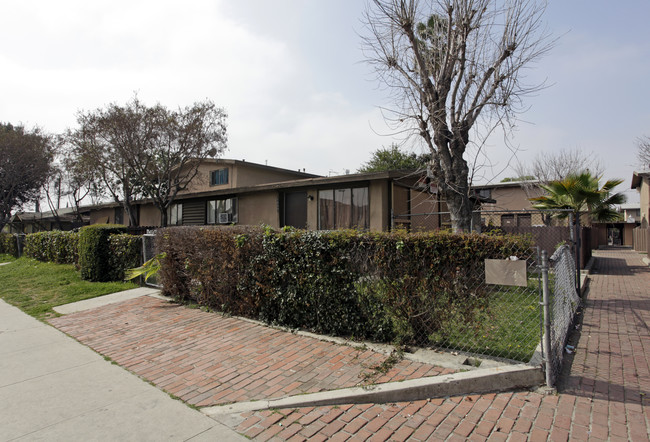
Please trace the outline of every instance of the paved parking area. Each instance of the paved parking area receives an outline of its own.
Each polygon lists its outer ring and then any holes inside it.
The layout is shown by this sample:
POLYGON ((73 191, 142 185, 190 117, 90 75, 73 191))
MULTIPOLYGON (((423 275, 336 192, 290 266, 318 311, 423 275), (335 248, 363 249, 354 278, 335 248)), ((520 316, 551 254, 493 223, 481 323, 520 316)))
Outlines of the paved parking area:
POLYGON ((453 373, 453 370, 426 364, 402 360, 384 373, 371 367, 380 367, 388 357, 377 352, 336 344, 267 327, 247 321, 189 308, 147 296, 49 320, 51 324, 119 364, 168 392, 193 405, 204 406, 316 392, 356 386, 366 382, 380 383, 453 373))

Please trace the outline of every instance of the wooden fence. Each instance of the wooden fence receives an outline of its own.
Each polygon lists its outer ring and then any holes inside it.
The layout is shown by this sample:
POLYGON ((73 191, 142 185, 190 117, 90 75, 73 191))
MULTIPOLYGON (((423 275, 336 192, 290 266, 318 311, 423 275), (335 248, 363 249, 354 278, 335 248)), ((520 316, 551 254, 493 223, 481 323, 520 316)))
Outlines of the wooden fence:
POLYGON ((634 250, 642 252, 648 252, 650 257, 650 227, 646 228, 642 227, 638 227, 633 230, 633 244, 634 250))

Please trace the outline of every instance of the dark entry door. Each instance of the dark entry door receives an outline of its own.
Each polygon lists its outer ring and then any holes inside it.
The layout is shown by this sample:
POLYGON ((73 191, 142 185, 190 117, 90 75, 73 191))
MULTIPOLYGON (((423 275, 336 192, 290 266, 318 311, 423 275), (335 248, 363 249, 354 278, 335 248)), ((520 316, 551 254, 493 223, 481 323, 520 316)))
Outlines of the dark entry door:
POLYGON ((289 192, 284 194, 284 225, 302 229, 307 227, 307 191, 300 191, 298 192, 289 192))

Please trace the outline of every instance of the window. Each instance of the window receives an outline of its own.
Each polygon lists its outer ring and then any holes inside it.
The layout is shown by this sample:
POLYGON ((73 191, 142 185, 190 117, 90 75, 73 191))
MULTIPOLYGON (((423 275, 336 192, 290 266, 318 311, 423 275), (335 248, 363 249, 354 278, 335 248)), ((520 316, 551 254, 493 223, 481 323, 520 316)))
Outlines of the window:
POLYGON ((515 218, 514 214, 509 214, 507 215, 502 215, 501 218, 501 226, 503 227, 514 226, 515 224, 515 218))
POLYGON ((530 214, 518 214, 517 217, 517 226, 520 227, 530 227, 532 224, 532 218, 530 214))
POLYGON ((237 222, 237 198, 227 198, 229 199, 213 200, 209 200, 207 203, 207 224, 228 224, 237 222))
POLYGON ((168 210, 168 225, 182 225, 182 210, 183 206, 182 203, 175 203, 170 206, 168 210))
POLYGON ((319 228, 325 230, 352 228, 361 229, 369 229, 369 206, 368 187, 361 187, 359 188, 347 188, 322 190, 318 192, 319 204, 319 228))
POLYGON ((122 207, 116 207, 114 210, 114 223, 117 224, 122 224, 124 223, 124 219, 123 214, 124 216, 124 211, 122 207))
POLYGON ((226 168, 223 169, 215 170, 211 172, 210 180, 210 184, 213 185, 221 185, 228 184, 228 174, 229 170, 226 168))
POLYGON ((479 198, 491 199, 492 197, 492 189, 490 188, 485 188, 481 189, 477 189, 476 192, 477 196, 481 197, 479 198))

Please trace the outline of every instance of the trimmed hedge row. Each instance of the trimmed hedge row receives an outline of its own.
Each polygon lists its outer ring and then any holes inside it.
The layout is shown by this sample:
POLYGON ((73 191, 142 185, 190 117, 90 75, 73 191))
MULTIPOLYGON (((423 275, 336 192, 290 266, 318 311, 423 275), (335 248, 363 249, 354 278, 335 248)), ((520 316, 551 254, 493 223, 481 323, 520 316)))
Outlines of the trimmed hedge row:
MULTIPOLYGON (((52 230, 25 235, 23 254, 40 261, 68 264, 76 264, 81 271, 82 279, 94 281, 115 281, 124 279, 126 269, 141 266, 142 236, 125 234, 127 227, 119 225, 92 225, 83 227, 80 232, 52 230)), ((16 235, 2 233, 0 237, 0 253, 6 253, 17 257, 16 235)))
POLYGON ((79 263, 82 279, 99 282, 117 280, 120 272, 111 265, 111 252, 109 239, 112 234, 122 234, 126 233, 126 227, 122 225, 104 224, 96 224, 82 227, 79 234, 79 263))
POLYGON ((8 254, 14 256, 18 256, 17 244, 15 235, 7 233, 0 233, 0 253, 4 254, 8 254))
POLYGON ((49 261, 59 263, 72 264, 76 264, 78 260, 78 251, 79 233, 71 231, 55 231, 44 231, 26 235, 25 239, 24 254, 40 261, 49 261))
POLYGON ((113 234, 108 237, 109 257, 109 266, 111 270, 111 276, 112 280, 123 280, 127 269, 139 267, 142 262, 142 237, 138 235, 122 234, 113 234))
POLYGON ((477 312, 490 302, 484 282, 483 264, 486 258, 526 257, 531 255, 532 242, 523 237, 475 235, 457 235, 449 233, 361 233, 354 231, 315 232, 236 227, 186 227, 159 230, 157 235, 158 251, 167 253, 159 276, 166 294, 196 302, 227 313, 250 317, 289 327, 312 329, 317 332, 392 342, 426 344, 432 335, 454 321, 471 322, 477 312))

